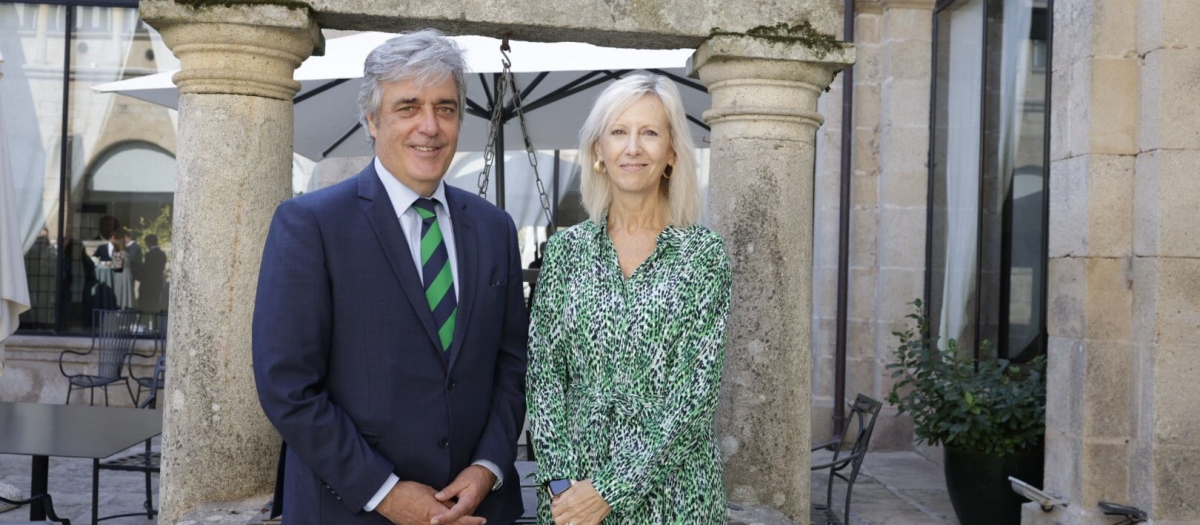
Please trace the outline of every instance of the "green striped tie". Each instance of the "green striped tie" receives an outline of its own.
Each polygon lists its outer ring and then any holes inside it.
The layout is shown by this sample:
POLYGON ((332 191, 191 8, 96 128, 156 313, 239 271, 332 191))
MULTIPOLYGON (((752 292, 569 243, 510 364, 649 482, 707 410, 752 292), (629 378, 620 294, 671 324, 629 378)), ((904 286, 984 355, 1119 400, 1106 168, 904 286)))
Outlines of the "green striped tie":
POLYGON ((457 309, 452 270, 445 242, 437 219, 436 210, 437 201, 433 199, 420 198, 412 205, 422 219, 421 246, 422 274, 425 294, 432 312, 443 352, 449 349, 453 340, 457 309))

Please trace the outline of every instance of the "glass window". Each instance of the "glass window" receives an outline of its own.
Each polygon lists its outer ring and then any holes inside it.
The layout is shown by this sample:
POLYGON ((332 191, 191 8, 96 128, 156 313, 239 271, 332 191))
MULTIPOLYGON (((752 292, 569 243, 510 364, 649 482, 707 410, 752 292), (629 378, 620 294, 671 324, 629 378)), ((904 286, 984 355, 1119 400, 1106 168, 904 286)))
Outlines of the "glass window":
POLYGON ((68 110, 68 182, 65 192, 64 235, 80 247, 66 253, 72 293, 64 308, 62 323, 67 331, 87 331, 92 309, 137 309, 149 312, 162 311, 169 262, 171 210, 175 185, 175 111, 126 96, 93 91, 92 86, 160 72, 156 54, 158 35, 138 22, 136 8, 80 7, 71 41, 71 79, 68 110))
POLYGON ((153 313, 164 310, 169 270, 171 211, 175 182, 176 111, 121 95, 94 92, 95 85, 176 69, 178 64, 157 33, 140 21, 135 8, 0 3, 0 73, 0 138, 13 174, 32 308, 21 316, 21 329, 77 333, 90 331, 91 311, 96 308, 134 308, 153 313))
POLYGON ((936 16, 935 39, 935 75, 931 170, 928 302, 936 333, 944 339, 953 338, 978 349, 982 340, 993 342, 994 353, 988 356, 1022 361, 1044 352, 1044 302, 1045 246, 1048 227, 1045 210, 1046 184, 1047 65, 1049 58, 1049 7, 1046 0, 958 0, 941 4, 936 16))

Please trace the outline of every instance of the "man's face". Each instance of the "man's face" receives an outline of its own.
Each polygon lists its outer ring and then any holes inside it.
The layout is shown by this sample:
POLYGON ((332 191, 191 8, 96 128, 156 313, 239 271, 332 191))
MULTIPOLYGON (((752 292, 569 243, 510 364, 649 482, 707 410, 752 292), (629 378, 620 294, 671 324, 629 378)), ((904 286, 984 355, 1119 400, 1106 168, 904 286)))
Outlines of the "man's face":
POLYGON ((375 152, 384 167, 402 183, 425 196, 431 195, 448 169, 456 150, 460 125, 457 87, 452 77, 448 76, 443 80, 422 85, 412 80, 384 83, 381 104, 377 114, 368 117, 369 132, 375 141, 375 152))

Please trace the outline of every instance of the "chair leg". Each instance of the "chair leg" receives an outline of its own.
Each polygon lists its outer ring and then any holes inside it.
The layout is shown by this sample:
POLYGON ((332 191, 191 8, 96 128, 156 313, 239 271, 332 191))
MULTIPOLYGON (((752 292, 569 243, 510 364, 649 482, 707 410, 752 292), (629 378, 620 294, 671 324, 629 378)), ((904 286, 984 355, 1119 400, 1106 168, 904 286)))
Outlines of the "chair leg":
POLYGON ((92 525, 97 525, 99 520, 98 511, 98 498, 99 490, 98 486, 99 482, 99 459, 93 459, 93 472, 92 479, 93 483, 92 490, 92 510, 91 514, 92 520, 92 525))
POLYGON ((105 406, 108 407, 109 405, 109 401, 108 388, 107 390, 108 384, 104 385, 105 402, 105 406))
POLYGON ((89 388, 90 396, 89 406, 94 406, 94 399, 95 387, 89 388))
MULTIPOLYGON (((148 467, 145 472, 145 478, 146 500, 144 506, 148 520, 154 518, 154 510, 152 498, 152 488, 151 475, 152 475, 148 467)), ((151 461, 151 440, 147 439, 145 443, 145 466, 150 467, 151 461)))
POLYGON ((68 395, 67 393, 66 403, 64 404, 69 405, 70 403, 71 396, 73 389, 73 383, 69 382, 68 395))
POLYGON ((139 386, 139 396, 135 397, 128 378, 126 378, 125 383, 128 391, 133 402, 133 406, 136 408, 138 405, 138 397, 140 397, 140 383, 139 386))

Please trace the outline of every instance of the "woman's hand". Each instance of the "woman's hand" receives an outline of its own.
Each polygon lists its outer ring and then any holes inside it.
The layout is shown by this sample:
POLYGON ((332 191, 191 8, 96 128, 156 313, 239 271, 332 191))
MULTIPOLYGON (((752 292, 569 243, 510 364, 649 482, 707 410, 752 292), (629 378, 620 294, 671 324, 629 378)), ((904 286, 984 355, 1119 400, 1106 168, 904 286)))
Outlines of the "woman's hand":
POLYGON ((590 480, 585 480, 574 485, 553 500, 551 510, 555 525, 598 525, 611 512, 611 508, 608 504, 595 490, 590 480))

